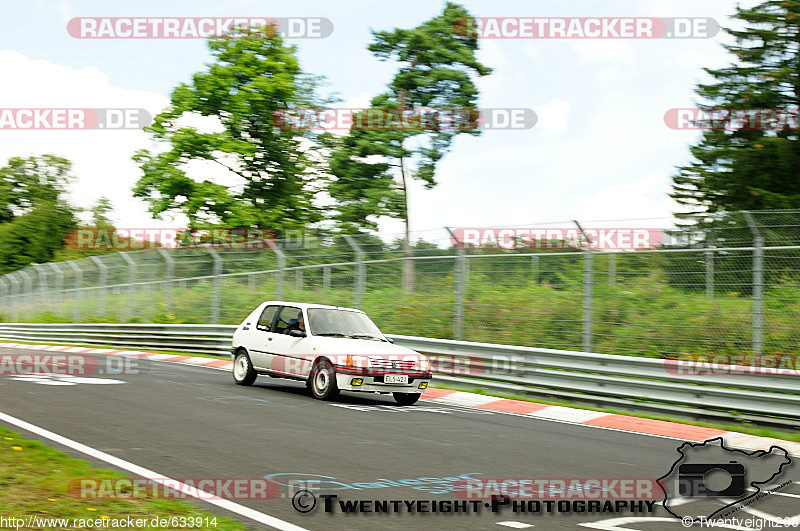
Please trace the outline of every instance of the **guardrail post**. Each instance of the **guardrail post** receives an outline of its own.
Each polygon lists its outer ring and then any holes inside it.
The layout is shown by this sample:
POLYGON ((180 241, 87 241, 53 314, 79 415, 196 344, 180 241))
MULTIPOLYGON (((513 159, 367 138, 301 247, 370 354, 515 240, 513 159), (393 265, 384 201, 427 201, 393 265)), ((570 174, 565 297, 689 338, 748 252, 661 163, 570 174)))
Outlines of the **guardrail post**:
POLYGON ((76 323, 80 322, 81 316, 81 311, 80 307, 82 296, 83 273, 80 267, 76 264, 74 260, 71 260, 67 262, 73 270, 75 274, 75 283, 74 281, 75 291, 73 313, 73 321, 76 323))
POLYGON ((174 260, 166 250, 162 248, 158 248, 158 251, 165 261, 166 265, 166 278, 164 286, 165 307, 168 312, 172 312, 172 283, 174 276, 174 260))
POLYGON ((98 303, 98 314, 101 316, 105 316, 106 310, 106 300, 108 277, 108 267, 96 256, 90 256, 90 258, 94 264, 98 267, 100 275, 100 283, 98 303))
POLYGON ((134 300, 135 294, 135 283, 137 275, 137 265, 133 258, 128 255, 128 253, 120 252, 119 255, 125 260, 128 265, 128 284, 127 288, 128 294, 128 300, 123 310, 122 319, 123 323, 129 319, 135 304, 134 300))
POLYGON ((608 285, 616 285, 616 270, 617 272, 616 264, 616 253, 612 252, 608 255, 609 262, 608 263, 608 285))
POLYGON ((326 289, 330 288, 331 280, 331 269, 329 266, 325 266, 324 268, 323 266, 323 288, 326 289))
POLYGON ((221 275, 222 273, 222 260, 218 252, 211 247, 207 247, 213 259, 212 297, 211 306, 211 324, 217 324, 219 320, 220 308, 221 275))
POLYGON ((351 235, 343 235, 344 238, 354 251, 356 259, 354 286, 354 307, 360 309, 362 304, 362 298, 365 291, 366 281, 366 270, 364 262, 365 254, 359 245, 355 241, 351 235))
POLYGON ((10 281, 12 283, 12 287, 11 291, 14 310, 14 321, 17 322, 19 321, 19 304, 21 293, 20 285, 19 281, 15 278, 13 273, 11 273, 6 276, 10 281))
POLYGON ((63 291, 64 289, 64 277, 63 272, 56 264, 52 262, 48 262, 47 265, 54 271, 56 275, 56 279, 54 297, 54 301, 58 304, 63 303, 64 297, 63 291))
POLYGON ((761 354, 763 349, 763 256, 764 238, 755 221, 749 211, 743 211, 744 216, 754 236, 753 273, 753 310, 752 323, 753 327, 752 338, 752 346, 754 354, 761 354))
POLYGON ((591 352, 592 346, 593 305, 593 271, 594 267, 593 260, 592 242, 583 230, 578 222, 573 220, 580 232, 582 237, 586 239, 587 245, 584 255, 583 288, 583 305, 582 328, 582 350, 585 352, 591 352))
POLYGON ((453 232, 449 227, 445 227, 451 235, 451 239, 456 241, 456 250, 454 282, 454 300, 453 323, 453 336, 455 340, 463 340, 464 301, 464 294, 466 283, 466 256, 464 247, 453 232))
POLYGON ((271 246, 272 250, 276 253, 278 270, 276 280, 276 300, 283 300, 284 286, 284 279, 286 264, 286 257, 282 250, 279 247, 277 242, 271 246))

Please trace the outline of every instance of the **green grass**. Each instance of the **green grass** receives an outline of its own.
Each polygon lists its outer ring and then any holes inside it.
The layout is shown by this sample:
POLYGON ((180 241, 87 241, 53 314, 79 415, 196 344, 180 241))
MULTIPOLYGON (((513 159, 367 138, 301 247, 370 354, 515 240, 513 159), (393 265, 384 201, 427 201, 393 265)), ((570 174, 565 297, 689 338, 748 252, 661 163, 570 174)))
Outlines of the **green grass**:
MULTIPOLYGON (((167 517, 173 516, 191 518, 216 518, 216 526, 193 527, 199 529, 247 530, 246 526, 229 518, 217 516, 199 509, 188 501, 150 498, 112 498, 84 499, 70 494, 69 484, 71 480, 84 478, 101 479, 121 479, 127 477, 117 471, 95 468, 86 461, 70 457, 39 442, 23 438, 18 434, 0 426, 0 512, 0 516, 22 518, 32 515, 44 518, 90 518, 94 520, 107 517, 111 519, 167 517)), ((144 527, 140 529, 157 529, 154 527, 144 527)))

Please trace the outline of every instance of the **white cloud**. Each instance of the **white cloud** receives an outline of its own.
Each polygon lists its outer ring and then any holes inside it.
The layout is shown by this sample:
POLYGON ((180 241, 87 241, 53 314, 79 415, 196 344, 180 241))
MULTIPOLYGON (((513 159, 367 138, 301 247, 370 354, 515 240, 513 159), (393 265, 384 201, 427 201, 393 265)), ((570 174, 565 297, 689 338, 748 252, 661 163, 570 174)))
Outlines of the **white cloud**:
POLYGON ((632 48, 627 42, 617 39, 606 39, 602 40, 590 39, 577 39, 570 41, 570 48, 579 56, 584 59, 595 61, 617 62, 631 64, 635 62, 635 58, 632 48))
POLYGON ((535 109, 538 119, 536 127, 553 134, 558 134, 565 131, 570 111, 570 106, 568 102, 558 99, 554 99, 535 109))
MULTIPOLYGON (((130 191, 140 174, 131 157, 136 150, 148 146, 147 134, 140 130, 81 130, 59 131, 25 130, 0 130, 0 164, 4 164, 11 157, 52 153, 65 157, 73 162, 73 173, 79 178, 71 190, 70 200, 79 207, 89 207, 100 195, 110 198, 114 207, 113 218, 129 226, 153 227, 165 222, 152 220, 143 203, 130 198, 130 191)), ((15 52, 0 51, 0 71, 4 71, 4 79, 14 81, 0 84, 0 100, 5 108, 144 108, 154 116, 169 102, 166 97, 148 92, 123 89, 112 85, 105 74, 95 68, 74 68, 39 60, 33 60, 15 52)))

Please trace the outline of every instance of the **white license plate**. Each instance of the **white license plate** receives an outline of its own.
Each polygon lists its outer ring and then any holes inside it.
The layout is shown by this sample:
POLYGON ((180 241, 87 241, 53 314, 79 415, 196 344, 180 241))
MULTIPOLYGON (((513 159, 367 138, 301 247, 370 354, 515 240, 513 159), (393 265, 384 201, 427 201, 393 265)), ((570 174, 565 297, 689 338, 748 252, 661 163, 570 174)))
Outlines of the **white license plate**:
POLYGON ((408 384, 408 375, 384 375, 384 382, 387 384, 408 384))

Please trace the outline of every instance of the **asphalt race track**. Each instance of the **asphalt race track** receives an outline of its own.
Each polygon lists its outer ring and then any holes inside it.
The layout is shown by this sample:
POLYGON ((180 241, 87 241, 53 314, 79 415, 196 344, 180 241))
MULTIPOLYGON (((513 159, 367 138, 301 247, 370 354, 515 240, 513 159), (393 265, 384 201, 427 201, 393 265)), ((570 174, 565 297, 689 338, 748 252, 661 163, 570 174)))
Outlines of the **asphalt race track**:
MULTIPOLYGON (((423 401, 412 407, 397 407, 389 396, 346 393, 331 403, 313 399, 302 384, 260 376, 253 387, 236 386, 229 372, 157 361, 146 371, 112 377, 125 383, 104 386, 86 381, 72 385, 50 385, 6 375, 0 376, 0 412, 170 478, 261 478, 268 475, 284 485, 278 498, 266 500, 233 500, 240 505, 306 529, 391 529, 428 527, 438 529, 506 529, 533 526, 539 529, 597 528, 602 529, 683 529, 680 521, 670 516, 657 502, 654 514, 624 512, 616 514, 547 514, 513 513, 509 508, 496 514, 482 506, 479 514, 360 514, 324 513, 320 499, 315 509, 304 515, 293 508, 291 484, 304 480, 319 480, 317 494, 335 494, 342 500, 455 500, 451 479, 461 475, 479 478, 656 478, 666 473, 676 458, 679 440, 541 420, 508 414, 449 406, 423 401)), ((795 483, 736 515, 744 519, 755 514, 800 518, 800 468, 794 462, 780 479, 795 483)), ((1 420, 3 425, 83 459, 87 455, 1 420)), ((246 517, 198 502, 211 511, 231 515, 256 530, 266 527, 246 517)), ((109 463, 88 457, 94 465, 109 468, 109 463)))

